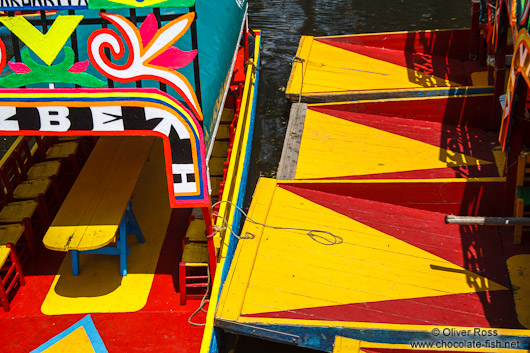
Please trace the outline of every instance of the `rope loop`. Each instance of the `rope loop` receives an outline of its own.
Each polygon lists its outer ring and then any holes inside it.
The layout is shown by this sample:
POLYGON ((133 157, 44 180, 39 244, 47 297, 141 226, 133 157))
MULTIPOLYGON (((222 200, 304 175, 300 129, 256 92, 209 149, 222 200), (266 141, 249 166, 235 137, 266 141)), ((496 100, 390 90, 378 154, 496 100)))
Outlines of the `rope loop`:
MULTIPOLYGON (((227 203, 233 206, 250 222, 257 225, 274 229, 285 230, 292 230, 305 232, 311 239, 323 245, 334 245, 343 243, 343 238, 331 232, 323 230, 299 228, 293 227, 289 227, 273 226, 258 222, 252 219, 238 206, 230 201, 223 201, 219 201, 212 205, 212 208, 222 203, 227 203)), ((243 236, 237 235, 229 225, 227 220, 223 217, 216 213, 213 213, 213 216, 222 219, 225 227, 230 230, 230 233, 239 240, 242 239, 254 239, 255 235, 251 233, 247 232, 243 236)))
POLYGON ((292 66, 293 65, 296 63, 301 63, 302 67, 302 74, 300 91, 298 99, 298 103, 301 103, 302 93, 304 77, 304 65, 305 59, 302 58, 298 56, 294 56, 291 62, 292 66))

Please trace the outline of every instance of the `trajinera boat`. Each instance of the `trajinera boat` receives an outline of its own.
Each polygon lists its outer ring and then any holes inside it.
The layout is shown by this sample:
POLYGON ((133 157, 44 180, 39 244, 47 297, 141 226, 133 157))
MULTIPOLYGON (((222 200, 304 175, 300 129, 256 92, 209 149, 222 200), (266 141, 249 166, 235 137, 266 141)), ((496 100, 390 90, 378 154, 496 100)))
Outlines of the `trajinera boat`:
POLYGON ((258 78, 260 32, 248 29, 246 0, 141 0, 49 1, 4 1, 0 3, 2 29, 8 34, 0 39, 0 134, 12 143, 0 162, 0 258, 2 285, 0 289, 0 345, 5 352, 217 352, 221 333, 213 330, 213 314, 207 311, 214 308, 237 241, 240 215, 234 207, 243 203, 250 155, 258 78))
POLYGON ((293 102, 277 179, 260 179, 249 212, 242 234, 253 234, 248 239, 240 240, 215 315, 215 325, 233 333, 276 341, 276 351, 296 346, 327 352, 527 352, 530 348, 530 236, 529 231, 530 172, 530 45, 529 26, 530 0, 472 0, 471 28, 313 37, 302 36, 285 93, 293 102))

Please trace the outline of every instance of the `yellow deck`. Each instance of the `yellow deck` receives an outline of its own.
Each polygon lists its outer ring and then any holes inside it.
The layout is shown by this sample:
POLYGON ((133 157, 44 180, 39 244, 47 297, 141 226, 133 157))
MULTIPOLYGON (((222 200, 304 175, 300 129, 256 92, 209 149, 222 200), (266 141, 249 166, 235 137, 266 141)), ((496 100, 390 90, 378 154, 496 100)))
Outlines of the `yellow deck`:
POLYGON ((453 58, 444 63, 441 57, 435 60, 436 54, 423 53, 419 50, 430 51, 434 41, 439 46, 443 44, 435 39, 437 35, 443 35, 444 31, 432 31, 431 38, 425 39, 423 44, 417 37, 421 35, 415 32, 401 32, 391 33, 395 37, 400 37, 406 50, 385 47, 386 39, 382 33, 377 43, 370 42, 363 44, 363 38, 371 35, 342 36, 346 38, 362 38, 349 48, 347 44, 341 48, 340 44, 348 43, 348 39, 341 40, 341 36, 323 37, 302 36, 286 90, 286 95, 295 102, 300 95, 306 99, 316 99, 320 101, 331 101, 346 100, 342 98, 332 98, 344 95, 353 95, 365 92, 406 91, 432 89, 444 89, 471 86, 488 86, 486 70, 464 73, 463 61, 453 58), (421 48, 412 47, 407 36, 420 41, 421 48), (455 75, 452 71, 458 72, 459 83, 449 79, 455 75), (366 53, 355 52, 355 47, 364 46, 366 53), (443 62, 445 67, 437 65, 443 62), (466 75, 468 82, 463 82, 466 75))
MULTIPOLYGON (((458 227, 444 225, 442 213, 404 209, 403 221, 396 221, 398 216, 385 214, 384 208, 397 206, 372 205, 370 201, 363 201, 373 208, 368 211, 356 206, 340 206, 345 204, 335 196, 315 191, 303 191, 313 196, 309 198, 288 189, 300 184, 279 183, 275 180, 262 178, 255 192, 249 215, 254 221, 288 229, 274 229, 246 221, 241 235, 251 237, 240 241, 220 298, 216 319, 217 326, 243 332, 248 328, 255 330, 249 334, 265 335, 269 329, 279 332, 277 337, 294 337, 292 343, 302 344, 305 337, 337 327, 347 333, 362 336, 361 330, 373 329, 379 332, 401 332, 399 346, 384 341, 367 347, 394 348, 410 348, 414 337, 419 337, 438 327, 462 328, 500 325, 511 329, 496 328, 498 334, 529 338, 529 331, 521 330, 510 302, 511 296, 506 273, 486 273, 482 276, 450 259, 454 251, 461 252, 457 241, 454 249, 443 237, 452 233, 458 239, 458 227), (440 241, 438 250, 431 251, 426 247, 399 235, 413 229, 430 229, 433 244, 440 241), (342 244, 324 245, 311 238, 306 232, 292 228, 315 229, 333 233, 343 239, 342 244), (499 298, 490 305, 499 305, 512 314, 494 319, 476 304, 483 297, 499 298), (375 219, 387 217, 395 220, 395 234, 365 220, 364 212, 373 212, 375 219), (413 217, 419 217, 417 226, 405 225, 413 217), (349 207, 360 215, 349 215, 349 207)), ((519 322, 530 316, 528 310, 518 310, 519 322)), ((499 238, 491 240, 493 249, 501 246, 499 238)), ((350 342, 336 352, 350 352, 350 342)), ((469 351, 492 352, 495 349, 475 350, 469 351)), ((331 234, 320 234, 331 240, 331 234)), ((491 237, 478 232, 476 236, 491 237)), ((498 261, 503 262, 500 252, 498 261)))

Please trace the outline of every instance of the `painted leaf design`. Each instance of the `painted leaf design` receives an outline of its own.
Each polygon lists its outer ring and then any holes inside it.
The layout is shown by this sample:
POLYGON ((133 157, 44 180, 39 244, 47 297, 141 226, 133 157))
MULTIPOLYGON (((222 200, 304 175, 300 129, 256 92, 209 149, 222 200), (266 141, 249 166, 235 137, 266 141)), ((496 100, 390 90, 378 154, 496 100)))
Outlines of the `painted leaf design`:
POLYGON ((187 65, 193 61, 197 54, 197 50, 187 51, 183 51, 175 47, 171 47, 157 57, 150 61, 150 64, 158 66, 161 66, 173 69, 179 69, 187 65))
POLYGON ((19 74, 28 73, 32 71, 26 64, 22 63, 12 62, 8 62, 8 64, 12 71, 19 74))
POLYGON ((87 59, 86 61, 74 63, 67 71, 69 72, 76 73, 84 72, 87 70, 89 63, 87 59))
POLYGON ((154 36, 158 30, 158 24, 155 15, 151 12, 146 18, 139 28, 140 35, 142 40, 142 43, 143 47, 146 47, 154 36))

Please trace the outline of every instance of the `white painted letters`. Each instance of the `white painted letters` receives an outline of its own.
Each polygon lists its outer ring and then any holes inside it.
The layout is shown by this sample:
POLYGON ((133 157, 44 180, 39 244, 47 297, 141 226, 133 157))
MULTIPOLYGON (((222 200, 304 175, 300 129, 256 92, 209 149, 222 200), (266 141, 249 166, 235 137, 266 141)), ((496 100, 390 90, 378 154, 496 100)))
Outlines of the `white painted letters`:
POLYGON ((0 130, 13 131, 18 131, 19 129, 19 125, 18 121, 14 120, 7 120, 10 118, 16 115, 16 108, 11 106, 4 106, 0 107, 0 130))
POLYGON ((93 119, 93 131, 124 131, 124 125, 122 117, 122 110, 121 106, 110 106, 106 107, 90 107, 93 119))
POLYGON ((68 107, 62 106, 52 106, 48 107, 36 107, 39 113, 41 125, 40 128, 41 131, 66 131, 70 128, 71 124, 70 120, 68 119, 69 111, 68 107))

